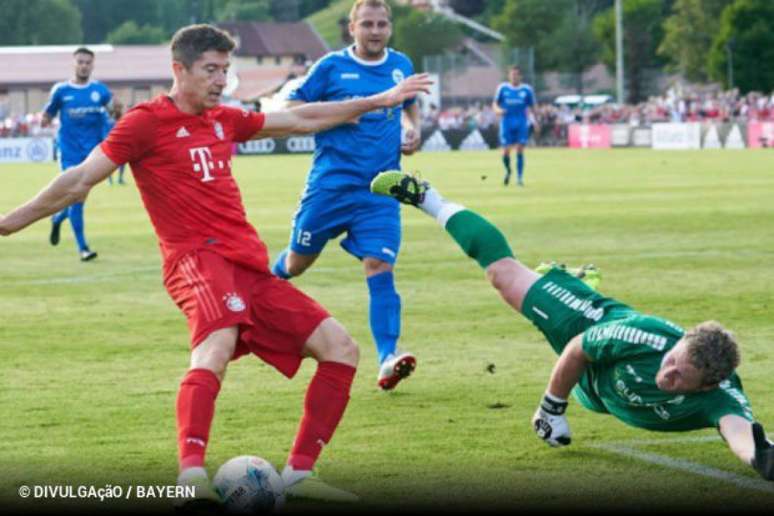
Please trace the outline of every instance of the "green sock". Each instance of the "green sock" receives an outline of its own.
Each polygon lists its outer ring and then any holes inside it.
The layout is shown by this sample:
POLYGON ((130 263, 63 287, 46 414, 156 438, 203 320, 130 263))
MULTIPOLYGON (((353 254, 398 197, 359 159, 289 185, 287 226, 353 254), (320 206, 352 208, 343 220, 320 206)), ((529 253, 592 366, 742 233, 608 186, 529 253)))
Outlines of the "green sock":
POLYGON ((493 262, 506 257, 515 257, 506 239, 499 229, 487 220, 471 210, 465 209, 456 213, 447 221, 445 228, 466 254, 478 262, 480 266, 484 269, 493 262))

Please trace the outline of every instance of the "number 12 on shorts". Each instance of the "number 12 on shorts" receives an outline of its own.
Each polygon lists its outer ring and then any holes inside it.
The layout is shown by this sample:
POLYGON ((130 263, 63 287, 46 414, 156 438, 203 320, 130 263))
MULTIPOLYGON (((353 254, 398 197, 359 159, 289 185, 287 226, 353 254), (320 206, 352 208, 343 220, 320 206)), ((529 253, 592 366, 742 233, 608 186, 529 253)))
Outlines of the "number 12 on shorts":
POLYGON ((297 244, 304 246, 311 246, 311 232, 307 231, 299 230, 297 233, 297 244))

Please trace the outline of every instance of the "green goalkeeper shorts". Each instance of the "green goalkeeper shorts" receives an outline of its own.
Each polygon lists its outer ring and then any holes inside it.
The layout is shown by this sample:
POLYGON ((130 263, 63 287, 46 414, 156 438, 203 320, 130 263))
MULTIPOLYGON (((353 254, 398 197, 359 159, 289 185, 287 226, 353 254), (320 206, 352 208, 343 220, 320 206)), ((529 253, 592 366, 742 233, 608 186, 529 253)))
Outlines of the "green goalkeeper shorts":
POLYGON ((556 353, 561 354, 568 342, 591 326, 599 323, 626 317, 635 312, 632 308, 611 298, 605 297, 588 286, 579 279, 558 268, 553 268, 536 282, 526 294, 522 307, 522 312, 544 335, 556 353))

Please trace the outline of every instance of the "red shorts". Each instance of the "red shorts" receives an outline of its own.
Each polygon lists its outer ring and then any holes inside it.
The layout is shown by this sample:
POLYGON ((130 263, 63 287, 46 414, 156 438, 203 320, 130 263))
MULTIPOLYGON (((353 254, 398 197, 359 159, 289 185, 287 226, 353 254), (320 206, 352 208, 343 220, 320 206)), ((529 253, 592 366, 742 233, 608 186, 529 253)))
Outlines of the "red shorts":
POLYGON ((239 337, 232 361, 248 353, 253 353, 288 377, 293 377, 300 366, 302 348, 312 333, 330 314, 315 301, 296 288, 289 282, 278 278, 267 272, 259 272, 234 263, 211 251, 194 251, 181 258, 165 278, 165 287, 174 301, 187 317, 193 349, 213 331, 239 325, 239 337))

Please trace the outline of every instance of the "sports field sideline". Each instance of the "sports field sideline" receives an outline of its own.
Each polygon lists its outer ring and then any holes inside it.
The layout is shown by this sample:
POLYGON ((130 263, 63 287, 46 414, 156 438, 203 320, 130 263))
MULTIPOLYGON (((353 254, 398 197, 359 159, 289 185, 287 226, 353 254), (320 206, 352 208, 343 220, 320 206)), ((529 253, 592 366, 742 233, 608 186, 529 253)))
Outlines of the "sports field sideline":
MULTIPOLYGON (((430 219, 404 207, 404 237, 396 277, 404 308, 402 344, 418 355, 417 373, 390 395, 376 389, 376 359, 367 322, 367 291, 360 265, 339 249, 327 249, 314 268, 294 282, 328 308, 358 340, 363 354, 349 409, 318 467, 327 480, 360 494, 364 507, 559 507, 663 509, 709 507, 766 509, 774 503, 774 487, 739 462, 711 431, 663 435, 630 428, 612 418, 593 414, 572 401, 568 413, 574 444, 563 450, 550 449, 536 437, 529 424, 556 357, 537 330, 503 304, 478 269, 430 219)), ((150 225, 131 180, 129 187, 99 185, 88 198, 86 220, 90 243, 101 255, 93 264, 78 261, 68 226, 58 248, 49 247, 47 222, 0 242, 0 345, 4 353, 0 368, 0 501, 34 509, 44 501, 19 499, 19 486, 50 484, 118 485, 173 484, 177 473, 173 401, 188 360, 187 324, 161 286, 159 254, 150 225)), ((740 374, 758 420, 773 433, 774 307, 774 161, 769 151, 658 152, 649 150, 586 151, 529 149, 526 188, 503 187, 498 152, 420 153, 404 162, 407 169, 417 169, 449 197, 485 215, 504 231, 517 255, 528 264, 553 259, 572 265, 593 262, 603 271, 602 291, 638 308, 688 326, 714 318, 736 332, 742 347, 740 374)), ((244 358, 230 368, 219 399, 207 460, 211 472, 233 455, 258 454, 282 467, 296 428, 305 387, 314 367, 310 362, 291 383, 255 358, 244 358)), ((310 160, 309 156, 235 158, 234 167, 250 218, 274 255, 286 244, 291 220, 310 160)), ((53 177, 57 167, 49 165, 0 166, 0 214, 29 198, 53 177)), ((94 508, 128 501, 94 502, 94 508)))

